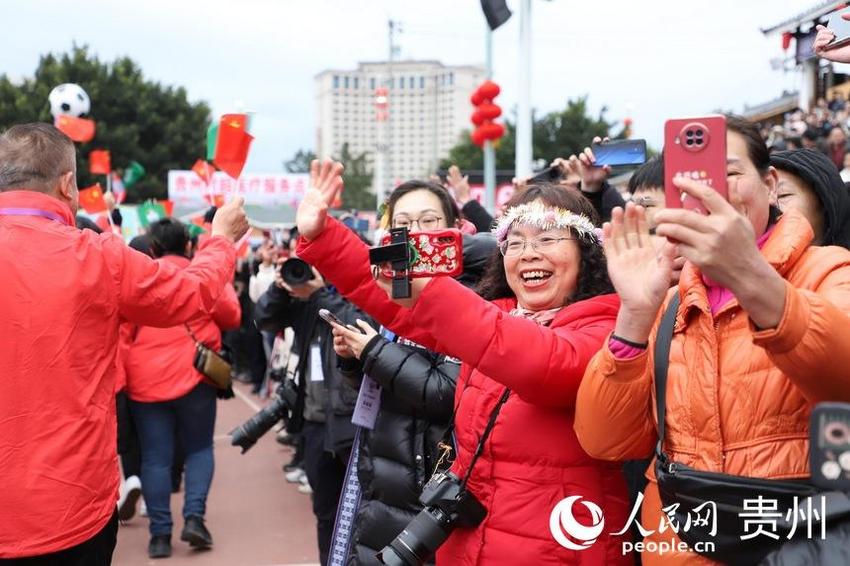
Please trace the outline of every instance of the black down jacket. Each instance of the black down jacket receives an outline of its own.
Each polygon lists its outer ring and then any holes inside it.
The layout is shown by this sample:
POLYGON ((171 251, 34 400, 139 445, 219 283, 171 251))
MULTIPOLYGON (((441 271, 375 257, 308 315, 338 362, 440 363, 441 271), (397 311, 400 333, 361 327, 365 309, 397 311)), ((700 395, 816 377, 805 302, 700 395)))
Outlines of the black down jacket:
POLYGON ((455 386, 460 367, 459 362, 416 346, 389 341, 378 335, 365 347, 360 362, 340 359, 344 375, 358 387, 363 374, 368 375, 382 386, 380 410, 373 430, 362 429, 359 448, 358 475, 362 490, 361 501, 356 515, 348 564, 379 564, 374 555, 395 538, 421 509, 419 494, 432 473, 439 457, 437 446, 452 417, 455 386))

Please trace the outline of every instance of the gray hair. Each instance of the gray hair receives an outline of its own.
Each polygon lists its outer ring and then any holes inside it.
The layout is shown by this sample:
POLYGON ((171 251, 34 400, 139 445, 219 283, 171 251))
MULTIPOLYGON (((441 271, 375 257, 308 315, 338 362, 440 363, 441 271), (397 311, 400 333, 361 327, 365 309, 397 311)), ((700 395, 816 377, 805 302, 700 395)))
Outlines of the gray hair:
POLYGON ((44 123, 27 123, 13 126, 0 135, 0 192, 12 190, 32 190, 42 192, 51 192, 62 175, 75 170, 75 147, 73 141, 52 125, 44 123))

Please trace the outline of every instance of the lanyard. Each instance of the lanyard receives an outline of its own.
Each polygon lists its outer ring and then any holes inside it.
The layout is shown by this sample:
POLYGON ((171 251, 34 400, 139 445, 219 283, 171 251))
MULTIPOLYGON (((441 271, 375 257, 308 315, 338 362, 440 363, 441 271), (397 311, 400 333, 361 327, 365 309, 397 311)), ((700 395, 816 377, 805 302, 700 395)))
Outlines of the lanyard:
POLYGON ((62 217, 55 213, 37 208, 15 207, 9 207, 7 208, 0 208, 0 216, 36 216, 45 218, 67 225, 67 222, 62 217))

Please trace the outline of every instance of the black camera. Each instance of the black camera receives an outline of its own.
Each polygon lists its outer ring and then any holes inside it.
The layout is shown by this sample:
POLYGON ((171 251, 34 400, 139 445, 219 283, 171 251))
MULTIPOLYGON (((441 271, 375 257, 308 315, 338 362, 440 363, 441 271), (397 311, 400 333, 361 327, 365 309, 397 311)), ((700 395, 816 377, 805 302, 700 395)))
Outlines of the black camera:
POLYGON ((467 490, 458 477, 450 472, 435 473, 424 488, 419 500, 425 507, 388 546, 383 549, 377 556, 381 563, 396 566, 410 566, 424 564, 445 541, 456 527, 474 527, 481 523, 487 513, 486 509, 471 492, 467 490))
POLYGON ((280 269, 281 277, 288 285, 293 286, 303 285, 314 278, 313 270, 307 262, 297 258, 289 258, 281 265, 280 269))
POLYGON ((272 402, 246 421, 231 431, 231 445, 240 446, 243 454, 248 450, 267 432, 280 420, 288 420, 290 411, 296 406, 298 392, 294 381, 286 379, 278 385, 272 402))

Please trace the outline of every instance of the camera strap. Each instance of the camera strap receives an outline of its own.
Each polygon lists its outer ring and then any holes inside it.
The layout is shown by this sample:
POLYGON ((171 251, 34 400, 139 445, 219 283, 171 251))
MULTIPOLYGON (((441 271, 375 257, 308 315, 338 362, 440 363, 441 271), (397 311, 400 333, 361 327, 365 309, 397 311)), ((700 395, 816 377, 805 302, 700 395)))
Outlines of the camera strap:
POLYGON ((483 452, 485 444, 495 425, 495 423, 502 407, 508 399, 511 392, 506 386, 496 405, 491 413, 487 424, 480 438, 465 475, 461 483, 461 490, 465 488, 477 461, 483 452))

